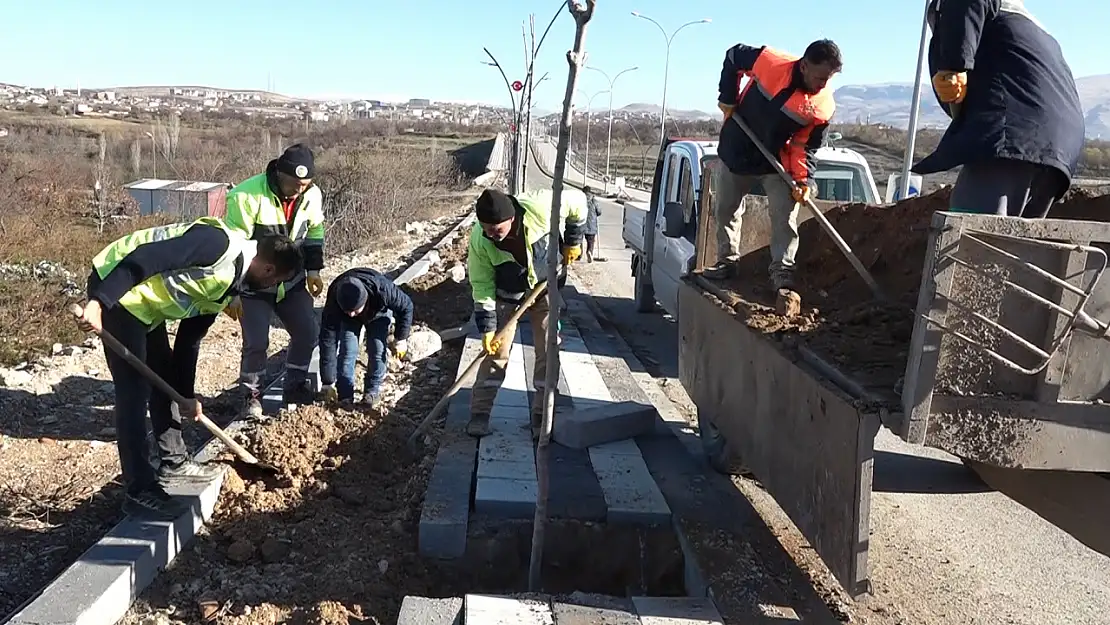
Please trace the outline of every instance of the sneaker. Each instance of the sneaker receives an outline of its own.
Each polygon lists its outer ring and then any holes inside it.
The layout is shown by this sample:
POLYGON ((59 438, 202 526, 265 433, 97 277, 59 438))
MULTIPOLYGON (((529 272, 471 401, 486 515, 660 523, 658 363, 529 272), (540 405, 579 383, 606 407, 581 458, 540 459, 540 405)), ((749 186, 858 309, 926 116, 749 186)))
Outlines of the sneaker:
POLYGON ((190 511, 190 507, 170 496, 161 486, 154 485, 140 491, 126 493, 122 508, 126 515, 147 520, 171 521, 176 519, 190 511))
POLYGON ((161 483, 207 483, 217 478, 222 472, 222 468, 218 466, 202 464, 189 460, 176 464, 161 463, 158 472, 158 478, 161 483))
POLYGON ((726 261, 722 261, 711 267, 708 267, 703 270, 702 275, 709 280, 721 280, 731 278, 734 274, 734 265, 730 262, 726 261))

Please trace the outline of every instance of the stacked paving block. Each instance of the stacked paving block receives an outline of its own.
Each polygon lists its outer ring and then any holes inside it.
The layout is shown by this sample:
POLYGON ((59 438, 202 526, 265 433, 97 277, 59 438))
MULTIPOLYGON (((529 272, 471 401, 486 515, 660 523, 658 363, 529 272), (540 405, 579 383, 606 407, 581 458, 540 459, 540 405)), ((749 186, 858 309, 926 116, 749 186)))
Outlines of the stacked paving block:
POLYGON ((477 483, 475 493, 474 512, 492 517, 529 519, 533 517, 538 490, 534 448, 531 436, 529 399, 523 348, 521 344, 521 329, 518 325, 504 379, 497 394, 491 414, 491 434, 481 439, 478 454, 477 483))
POLYGON ((723 625, 723 621, 713 601, 707 598, 673 597, 613 597, 575 592, 567 597, 554 598, 544 595, 507 596, 470 594, 462 598, 432 599, 420 597, 405 597, 397 625, 723 625))

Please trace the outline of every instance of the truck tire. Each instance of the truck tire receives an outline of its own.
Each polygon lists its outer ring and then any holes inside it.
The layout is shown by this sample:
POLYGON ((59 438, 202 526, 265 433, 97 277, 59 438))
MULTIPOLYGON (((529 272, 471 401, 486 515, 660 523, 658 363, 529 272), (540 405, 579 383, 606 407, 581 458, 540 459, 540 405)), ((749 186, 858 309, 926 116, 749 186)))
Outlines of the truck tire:
POLYGON ((699 408, 698 413, 698 423, 699 437, 706 460, 710 467, 719 473, 730 476, 745 476, 750 475, 750 471, 746 468, 729 448, 726 440, 721 432, 699 408))
POLYGON ((644 267, 643 263, 637 262, 634 278, 634 298, 637 312, 644 313, 650 313, 656 311, 656 305, 654 289, 643 275, 644 267))

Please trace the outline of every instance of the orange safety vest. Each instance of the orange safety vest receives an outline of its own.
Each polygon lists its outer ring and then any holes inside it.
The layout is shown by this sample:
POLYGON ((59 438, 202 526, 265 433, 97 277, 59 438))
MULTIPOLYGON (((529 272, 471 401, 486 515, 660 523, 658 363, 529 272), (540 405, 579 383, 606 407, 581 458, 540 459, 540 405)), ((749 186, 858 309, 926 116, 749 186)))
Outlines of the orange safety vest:
MULTIPOLYGON (((806 144, 814 127, 829 123, 835 110, 832 88, 826 87, 816 94, 810 94, 801 89, 795 89, 776 110, 787 119, 760 120, 778 127, 784 120, 793 131, 789 138, 777 145, 766 145, 769 151, 776 153, 787 172, 797 181, 805 181, 809 174, 806 162, 806 144)), ((752 88, 759 92, 750 95, 767 100, 764 104, 774 104, 781 92, 790 87, 794 78, 794 67, 799 58, 765 46, 750 72, 737 72, 738 90, 745 74, 751 78, 741 91, 734 115, 745 109, 744 102, 752 88)))

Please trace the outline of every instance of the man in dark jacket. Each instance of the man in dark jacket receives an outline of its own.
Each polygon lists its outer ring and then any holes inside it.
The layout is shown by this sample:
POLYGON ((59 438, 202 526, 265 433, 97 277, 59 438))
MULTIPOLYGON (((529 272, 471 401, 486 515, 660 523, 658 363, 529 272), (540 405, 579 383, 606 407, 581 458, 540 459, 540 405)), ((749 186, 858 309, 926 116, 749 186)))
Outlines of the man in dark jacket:
POLYGON ((1018 0, 933 0, 927 10, 932 33, 928 60, 934 89, 941 106, 953 120, 935 151, 913 167, 914 173, 929 174, 963 166, 951 195, 950 211, 1042 218, 1069 187, 1084 143, 1084 117, 1074 79, 1058 43, 1018 0))
POLYGON ((377 406, 382 383, 387 372, 388 360, 387 346, 390 326, 394 322, 394 352, 402 359, 407 351, 407 341, 412 329, 414 307, 411 298, 385 276, 371 268, 354 268, 340 275, 329 287, 322 315, 319 340, 322 392, 326 401, 353 401, 355 365, 359 352, 359 335, 365 327, 368 361, 364 384, 363 403, 373 408, 377 406))
POLYGON ((840 51, 833 41, 822 40, 810 43, 801 59, 766 46, 758 47, 738 44, 727 51, 720 76, 718 105, 724 116, 717 154, 727 169, 718 180, 718 197, 715 210, 718 257, 716 266, 705 270, 704 275, 711 279, 727 278, 733 274, 740 250, 744 198, 761 185, 767 197, 770 226, 771 280, 776 289, 792 287, 794 261, 799 242, 797 223, 799 204, 810 198, 815 151, 819 149, 835 109, 833 93, 827 82, 843 67, 840 51), (736 120, 741 119, 770 153, 776 155, 793 180, 787 185, 736 120), (743 78, 749 79, 740 89, 743 78))

